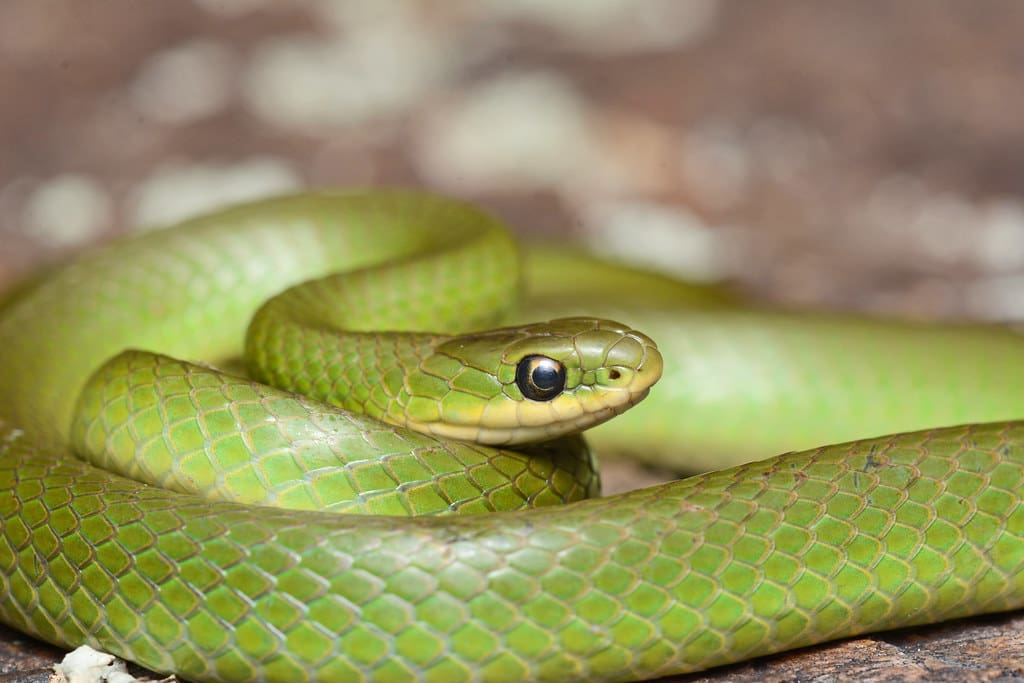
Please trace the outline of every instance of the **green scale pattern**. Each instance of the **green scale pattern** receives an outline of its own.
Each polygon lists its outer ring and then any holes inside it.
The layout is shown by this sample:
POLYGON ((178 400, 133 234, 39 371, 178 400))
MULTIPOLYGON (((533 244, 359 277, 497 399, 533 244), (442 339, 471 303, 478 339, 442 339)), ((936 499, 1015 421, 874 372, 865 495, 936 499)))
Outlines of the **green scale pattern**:
MULTIPOLYGON (((164 440, 171 427, 201 432, 230 413, 242 443, 293 436, 291 414, 313 406, 219 372, 197 375, 176 361, 124 349, 143 349, 235 367, 252 314, 271 296, 309 278, 325 278, 304 291, 314 311, 337 268, 355 270, 347 281, 384 290, 353 295, 332 317, 355 329, 432 329, 418 317, 437 314, 454 330, 510 308, 518 284, 516 247, 498 223, 473 207, 427 195, 373 191, 297 195, 229 209, 83 256, 18 294, 0 310, 0 621, 28 633, 69 647, 85 643, 194 681, 628 681, 690 671, 847 635, 1024 606, 1024 425, 1005 421, 1024 414, 1024 344, 1007 330, 932 327, 743 310, 719 296, 589 263, 591 285, 560 257, 527 259, 530 282, 566 280, 576 293, 592 288, 606 306, 590 311, 638 323, 662 345, 666 376, 643 406, 619 419, 624 428, 600 439, 653 459, 698 451, 740 459, 891 430, 908 433, 798 453, 629 494, 533 511, 452 517, 397 518, 264 508, 163 490, 101 470, 72 457, 72 437, 97 452, 144 449, 160 462, 168 445, 220 469, 196 478, 223 492, 282 468, 310 474, 333 442, 290 460, 259 456, 250 473, 217 441, 164 440), (189 382, 187 411, 152 412, 154 372, 171 374, 168 398, 185 405, 173 383, 189 382), (89 381, 99 366, 143 361, 133 385, 89 381), (83 410, 115 416, 104 426, 73 426, 80 394, 83 410), (252 411, 257 403, 285 427, 257 434, 252 411), (367 268, 383 260, 421 264, 410 281, 395 267, 367 268), (465 318, 476 289, 485 296, 479 318, 465 318), (687 312, 664 307, 681 299, 693 305, 687 312), (980 424, 927 431, 910 430, 968 422, 980 424)), ((363 435, 339 436, 357 451, 344 465, 367 501, 398 466, 361 479, 363 445, 418 451, 423 438, 375 426, 363 435)), ((593 484, 573 466, 551 497, 593 484)), ((311 493, 285 485, 270 497, 317 498, 315 478, 311 493)), ((500 461, 513 488, 524 490, 520 466, 500 461)), ((432 469, 422 486, 436 494, 446 474, 432 469)), ((331 426, 365 427, 361 417, 331 417, 331 426)), ((524 305, 529 319, 549 317, 533 300, 524 305)), ((150 465, 128 464, 122 470, 136 476, 150 465)), ((156 473, 158 481, 182 483, 175 475, 156 473)))
POLYGON ((599 486, 596 463, 580 438, 568 437, 523 451, 497 450, 466 442, 443 441, 411 430, 393 427, 359 414, 340 411, 291 393, 151 353, 135 351, 117 355, 87 382, 79 402, 71 437, 75 452, 97 467, 174 491, 196 494, 210 499, 300 509, 365 514, 410 515, 487 512, 566 503, 598 494, 599 486))
POLYGON ((83 464, 50 460, 9 438, 0 452, 0 486, 17 494, 1 499, 0 561, 2 618, 44 639, 66 642, 85 641, 121 652, 136 661, 195 680, 356 681, 626 681, 691 670, 874 629, 925 622, 1024 605, 1024 423, 942 429, 820 448, 616 497, 571 504, 555 514, 540 510, 503 514, 501 526, 481 517, 427 518, 396 526, 393 519, 261 510, 178 495, 98 472, 83 464))

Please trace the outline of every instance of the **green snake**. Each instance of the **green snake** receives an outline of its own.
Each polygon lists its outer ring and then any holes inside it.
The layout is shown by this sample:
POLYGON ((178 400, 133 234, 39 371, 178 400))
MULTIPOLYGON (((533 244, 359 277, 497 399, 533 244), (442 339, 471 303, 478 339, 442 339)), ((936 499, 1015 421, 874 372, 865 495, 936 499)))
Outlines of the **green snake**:
POLYGON ((194 681, 631 681, 687 672, 860 633, 1024 606, 1024 422, 1024 340, 1004 329, 913 324, 753 310, 653 276, 618 270, 558 252, 520 252, 500 223, 470 205, 418 193, 372 191, 302 194, 235 207, 99 249, 21 288, 0 311, 0 620, 28 634, 68 647, 86 644, 194 681), (596 445, 677 466, 727 469, 626 494, 571 502, 597 489, 589 453, 574 432, 630 408, 663 372, 647 400, 595 431, 596 445), (874 437, 736 465, 771 453, 859 437, 874 437), (506 318, 553 321, 467 334, 506 318), (521 261, 528 295, 514 311, 521 261), (589 309, 643 328, 580 315, 589 309))

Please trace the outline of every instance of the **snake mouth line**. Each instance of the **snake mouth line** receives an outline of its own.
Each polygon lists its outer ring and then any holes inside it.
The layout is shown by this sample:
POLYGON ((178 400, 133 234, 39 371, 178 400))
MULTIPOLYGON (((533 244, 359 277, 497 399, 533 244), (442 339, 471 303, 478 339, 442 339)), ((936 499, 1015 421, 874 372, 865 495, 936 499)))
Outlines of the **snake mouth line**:
POLYGON ((613 402, 605 402, 599 407, 585 411, 580 415, 562 422, 565 431, 552 432, 549 426, 519 426, 507 428, 488 427, 477 425, 464 425, 439 422, 407 422, 406 427, 439 437, 479 443, 488 446, 505 446, 550 440, 564 435, 582 431, 596 426, 622 413, 646 397, 650 391, 650 385, 641 389, 613 392, 608 395, 620 399, 613 402))

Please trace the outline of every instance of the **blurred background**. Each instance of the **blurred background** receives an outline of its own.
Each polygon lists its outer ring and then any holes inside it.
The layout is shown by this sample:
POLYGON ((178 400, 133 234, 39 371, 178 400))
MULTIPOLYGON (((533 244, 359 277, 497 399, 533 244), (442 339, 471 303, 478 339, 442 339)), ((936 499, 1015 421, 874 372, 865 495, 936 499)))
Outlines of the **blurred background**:
POLYGON ((1008 0, 807 1, 595 0, 574 3, 539 0, 198 0, 187 2, 3 0, 0 17, 0 286, 90 243, 176 219, 223 203, 302 187, 394 184, 430 188, 483 203, 531 237, 566 236, 622 258, 639 260, 687 277, 736 281, 753 297, 788 304, 863 309, 911 317, 1024 318, 1024 41, 1024 4, 1008 0))
MULTIPOLYGON (((1024 4, 1010 0, 870 0, 725 2, 721 0, 241 0, 142 1, 2 0, 0 12, 0 291, 37 267, 114 236, 151 228, 225 203, 313 186, 400 185, 431 189, 482 203, 532 239, 573 240, 600 252, 700 281, 729 281, 755 299, 780 305, 868 311, 901 317, 1024 321, 1024 4)), ((1020 659, 1024 640, 1012 630, 989 654, 1020 659)), ((863 649, 845 661, 876 661, 863 649)))

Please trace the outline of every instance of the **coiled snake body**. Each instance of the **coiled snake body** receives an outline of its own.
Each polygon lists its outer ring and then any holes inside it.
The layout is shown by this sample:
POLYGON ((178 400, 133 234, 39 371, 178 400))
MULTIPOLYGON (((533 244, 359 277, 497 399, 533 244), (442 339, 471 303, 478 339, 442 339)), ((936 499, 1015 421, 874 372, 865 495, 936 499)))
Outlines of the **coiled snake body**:
POLYGON ((0 619, 19 630, 67 647, 84 643, 195 681, 629 681, 694 670, 853 634, 1024 606, 1024 424, 1005 420, 1024 415, 1024 342, 1005 330, 903 325, 710 308, 678 311, 663 301, 636 312, 650 338, 615 322, 577 318, 465 337, 438 336, 477 328, 503 314, 518 283, 516 248, 498 224, 472 207, 425 195, 372 191, 301 195, 227 210, 96 252, 28 287, 0 312, 0 619), (620 412, 642 398, 662 368, 666 377, 645 403, 600 430, 608 442, 653 459, 656 452, 761 455, 770 450, 893 431, 937 427, 800 452, 627 494, 517 512, 407 518, 349 513, 483 512, 506 505, 561 503, 594 491, 595 480, 587 453, 569 433, 620 412), (248 336, 249 373, 284 384, 282 391, 232 375, 249 318, 259 309, 248 336), (454 441, 472 436, 498 446, 559 437, 524 454, 454 441), (361 410, 404 427, 334 411, 288 389, 361 410), (223 363, 225 372, 189 365, 171 357, 223 363), (309 277, 319 279, 262 305, 266 299, 309 277))

